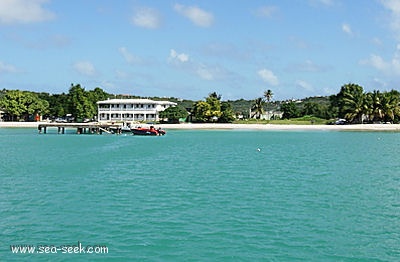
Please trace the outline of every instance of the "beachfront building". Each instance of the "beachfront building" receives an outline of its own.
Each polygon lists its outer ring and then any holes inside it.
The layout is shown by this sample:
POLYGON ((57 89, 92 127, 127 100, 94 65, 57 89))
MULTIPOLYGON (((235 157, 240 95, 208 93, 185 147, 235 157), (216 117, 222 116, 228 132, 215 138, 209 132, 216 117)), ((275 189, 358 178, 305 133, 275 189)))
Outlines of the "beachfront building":
MULTIPOLYGON (((283 112, 279 111, 273 111, 275 110, 270 111, 266 111, 265 113, 257 115, 257 114, 251 111, 251 108, 249 112, 249 113, 251 116, 251 118, 256 119, 268 120, 281 119, 283 116, 283 112)), ((242 115, 237 116, 238 119, 242 119, 245 117, 242 115)))
POLYGON ((177 103, 166 101, 156 101, 148 99, 108 99, 110 100, 99 101, 97 102, 98 108, 98 122, 112 121, 159 121, 159 112, 163 111, 169 107, 178 105, 177 103))

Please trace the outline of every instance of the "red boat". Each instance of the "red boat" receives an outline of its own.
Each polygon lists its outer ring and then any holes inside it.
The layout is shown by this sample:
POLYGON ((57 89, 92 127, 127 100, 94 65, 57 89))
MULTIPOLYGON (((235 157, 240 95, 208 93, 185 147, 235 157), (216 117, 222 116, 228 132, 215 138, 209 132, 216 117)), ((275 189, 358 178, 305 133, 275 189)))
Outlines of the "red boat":
POLYGON ((155 130, 154 126, 153 126, 148 127, 150 128, 140 127, 131 128, 131 133, 132 131, 133 135, 137 135, 154 136, 158 136, 165 135, 166 133, 166 131, 160 128, 156 129, 155 130))

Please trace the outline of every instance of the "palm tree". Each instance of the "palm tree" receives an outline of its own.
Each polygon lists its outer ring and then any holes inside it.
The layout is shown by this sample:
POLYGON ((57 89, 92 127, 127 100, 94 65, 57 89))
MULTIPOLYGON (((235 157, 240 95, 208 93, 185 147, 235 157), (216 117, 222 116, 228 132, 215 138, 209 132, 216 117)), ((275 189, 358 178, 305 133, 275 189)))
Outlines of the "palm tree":
POLYGON ((221 95, 216 93, 217 92, 213 92, 209 94, 210 99, 211 98, 214 98, 218 100, 221 100, 222 96, 221 95))
POLYGON ((264 92, 264 96, 267 102, 270 102, 272 100, 273 94, 271 90, 269 88, 268 90, 264 92))
POLYGON ((383 119, 386 122, 393 122, 395 118, 395 117, 400 115, 400 96, 398 91, 394 90, 393 90, 389 92, 384 92, 381 97, 381 103, 383 119))
POLYGON ((251 112, 254 112, 253 117, 255 114, 257 118, 260 119, 261 115, 264 114, 264 100, 261 98, 257 98, 254 102, 254 103, 251 108, 251 112))
POLYGON ((369 106, 369 110, 370 118, 372 121, 378 121, 382 120, 383 114, 381 101, 382 99, 382 95, 379 90, 375 90, 371 93, 368 93, 369 106))
POLYGON ((363 116, 368 113, 368 98, 362 87, 356 84, 347 84, 342 87, 340 93, 337 95, 339 108, 339 115, 345 118, 350 122, 358 122, 363 123, 363 116))
MULTIPOLYGON (((273 95, 272 91, 269 88, 268 90, 264 92, 264 97, 267 102, 267 106, 269 104, 272 99, 273 95)), ((269 110, 267 107, 267 115, 268 121, 270 117, 269 116, 269 110)))
POLYGON ((367 97, 365 93, 355 93, 357 94, 352 94, 352 95, 345 98, 345 105, 346 103, 345 110, 348 112, 345 114, 345 118, 349 120, 350 122, 354 122, 355 121, 360 123, 364 122, 362 118, 364 114, 368 113, 367 97))

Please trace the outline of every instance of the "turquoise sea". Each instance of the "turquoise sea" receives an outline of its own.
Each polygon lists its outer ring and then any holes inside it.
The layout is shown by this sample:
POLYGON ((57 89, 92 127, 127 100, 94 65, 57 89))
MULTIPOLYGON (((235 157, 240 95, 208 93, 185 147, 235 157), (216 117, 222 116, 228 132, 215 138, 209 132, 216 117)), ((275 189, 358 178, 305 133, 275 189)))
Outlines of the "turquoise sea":
POLYGON ((289 131, 215 130, 170 130, 164 137, 146 137, 107 135, 76 135, 71 132, 67 134, 37 134, 37 129, 22 129, 0 128, 0 261, 324 261, 400 261, 400 133, 388 132, 289 131), (69 254, 66 250, 80 245, 98 250, 107 246, 108 254, 92 253, 69 254), (34 254, 13 253, 11 246, 36 246, 34 254))

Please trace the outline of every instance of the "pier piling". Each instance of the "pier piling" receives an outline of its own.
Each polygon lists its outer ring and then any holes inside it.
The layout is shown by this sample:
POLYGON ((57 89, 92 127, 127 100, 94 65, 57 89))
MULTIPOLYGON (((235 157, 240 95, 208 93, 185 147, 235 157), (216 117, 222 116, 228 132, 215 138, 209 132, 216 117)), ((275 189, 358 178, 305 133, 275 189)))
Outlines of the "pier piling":
MULTIPOLYGON (((118 123, 119 124, 113 123, 100 123, 96 122, 94 123, 43 123, 38 125, 38 131, 40 135, 43 131, 43 135, 47 133, 47 128, 51 128, 52 127, 57 128, 57 133, 60 134, 65 134, 65 129, 68 128, 75 128, 77 134, 101 134, 104 132, 109 133, 107 134, 112 134, 111 130, 115 128, 116 131, 121 130, 122 124, 118 123)), ((115 132, 118 133, 120 132, 115 132)))

